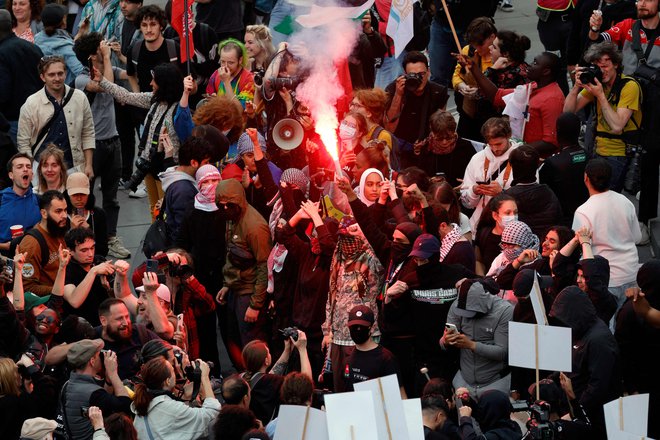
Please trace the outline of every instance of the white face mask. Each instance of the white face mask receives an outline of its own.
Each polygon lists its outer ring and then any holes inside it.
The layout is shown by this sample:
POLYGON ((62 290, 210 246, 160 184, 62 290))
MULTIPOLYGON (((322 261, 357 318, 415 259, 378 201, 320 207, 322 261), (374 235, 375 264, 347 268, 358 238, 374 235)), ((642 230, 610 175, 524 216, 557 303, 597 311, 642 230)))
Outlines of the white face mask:
POLYGON ((518 220, 518 216, 516 215, 509 215, 505 216, 501 216, 501 227, 504 228, 510 223, 518 220))
POLYGON ((339 135, 340 139, 352 139, 355 137, 357 129, 346 124, 342 123, 340 126, 339 131, 339 135))

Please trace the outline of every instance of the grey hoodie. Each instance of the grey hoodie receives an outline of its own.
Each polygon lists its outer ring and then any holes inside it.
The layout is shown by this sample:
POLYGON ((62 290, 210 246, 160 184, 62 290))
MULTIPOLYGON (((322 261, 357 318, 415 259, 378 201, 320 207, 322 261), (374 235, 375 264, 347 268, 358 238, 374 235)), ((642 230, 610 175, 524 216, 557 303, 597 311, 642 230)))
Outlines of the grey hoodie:
MULTIPOLYGON (((508 365, 508 323, 513 317, 513 307, 509 302, 494 295, 485 290, 481 282, 474 282, 468 291, 465 309, 478 312, 476 316, 472 318, 462 317, 456 313, 459 301, 454 301, 449 310, 447 318, 447 323, 455 324, 458 330, 477 343, 474 352, 468 349, 462 349, 460 353, 460 370, 464 379, 473 386, 482 386, 487 385, 505 376, 508 365)), ((442 348, 447 349, 442 338, 441 343, 442 348)))

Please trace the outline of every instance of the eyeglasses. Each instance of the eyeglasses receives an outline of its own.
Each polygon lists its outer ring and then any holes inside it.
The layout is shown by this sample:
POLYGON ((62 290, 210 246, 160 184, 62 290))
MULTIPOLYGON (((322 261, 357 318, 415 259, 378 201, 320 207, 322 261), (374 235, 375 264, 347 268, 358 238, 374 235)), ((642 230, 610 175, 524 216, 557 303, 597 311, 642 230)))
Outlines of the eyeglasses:
POLYGON ((44 321, 49 325, 55 322, 56 322, 57 318, 41 313, 42 314, 37 315, 35 319, 38 322, 44 321))
POLYGON ((350 104, 349 102, 349 108, 353 108, 357 107, 361 108, 365 108, 365 106, 359 103, 355 102, 351 102, 350 104))

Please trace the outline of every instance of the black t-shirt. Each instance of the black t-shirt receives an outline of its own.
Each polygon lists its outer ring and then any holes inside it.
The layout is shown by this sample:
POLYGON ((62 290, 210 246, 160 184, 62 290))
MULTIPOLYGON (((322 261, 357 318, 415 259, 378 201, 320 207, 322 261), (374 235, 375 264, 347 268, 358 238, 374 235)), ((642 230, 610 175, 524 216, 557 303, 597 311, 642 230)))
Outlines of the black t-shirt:
MULTIPOLYGON (((86 299, 78 309, 74 308, 67 302, 63 303, 66 313, 76 315, 85 319, 93 326, 98 326, 100 323, 98 312, 101 302, 110 297, 106 289, 101 282, 100 277, 96 276, 86 299)), ((78 286, 89 273, 82 266, 72 259, 66 270, 65 284, 72 284, 78 286)))
POLYGON ((264 375, 259 379, 253 378, 252 382, 253 384, 251 391, 250 408, 256 416, 265 426, 276 416, 276 410, 279 406, 280 402, 280 389, 284 380, 283 376, 269 373, 264 375))
POLYGON ((196 19, 207 24, 213 28, 218 35, 224 38, 225 34, 242 32, 244 27, 242 19, 241 4, 241 0, 212 0, 208 3, 196 3, 196 19))
POLYGON ((499 245, 501 241, 501 235, 492 234, 492 226, 484 229, 479 229, 474 243, 475 247, 479 247, 481 257, 481 261, 484 265, 486 273, 487 272, 495 259, 501 252, 499 245))
MULTIPOLYGON (((158 65, 164 63, 172 62, 168 51, 166 38, 160 46, 156 51, 151 51, 146 48, 146 44, 144 40, 137 41, 133 44, 141 44, 140 48, 137 67, 133 62, 133 52, 132 47, 128 49, 126 68, 127 75, 132 76, 137 75, 139 86, 141 92, 152 92, 151 84, 152 78, 151 71, 158 65)), ((176 66, 181 67, 178 62, 179 50, 179 45, 175 42, 176 49, 175 51, 177 59, 176 66)))
MULTIPOLYGON (((427 136, 429 132, 429 126, 428 122, 431 115, 436 111, 444 107, 448 100, 447 88, 441 85, 429 81, 422 95, 418 96, 405 90, 400 118, 396 129, 393 133, 400 139, 412 143, 427 136), (430 94, 428 108, 423 121, 421 120, 424 112, 424 106, 427 94, 430 94), (422 132, 420 137, 420 127, 422 132)), ((389 108, 389 105, 395 93, 396 85, 396 80, 387 86, 386 91, 389 95, 389 99, 386 108, 389 108)))
POLYGON ((124 56, 128 55, 130 45, 131 45, 133 37, 137 29, 133 21, 124 20, 122 28, 121 39, 121 52, 124 56))
POLYGON ((454 187, 458 186, 460 182, 456 179, 463 179, 468 164, 476 151, 472 143, 468 139, 458 138, 454 149, 450 153, 441 155, 425 150, 418 156, 414 157, 414 164, 422 169, 432 178, 437 172, 444 172, 447 182, 454 187))
MULTIPOLYGON (((139 355, 143 345, 147 342, 154 339, 160 339, 155 333, 147 329, 144 325, 138 324, 133 324, 131 338, 127 341, 111 341, 104 339, 104 349, 111 350, 117 354, 118 366, 118 374, 121 379, 132 378, 136 375, 140 368, 139 355)), ((102 338, 102 326, 95 327, 96 338, 102 338)))
MULTIPOLYGON (((353 384, 393 374, 399 375, 399 368, 395 357, 389 350, 381 346, 379 346, 369 351, 361 351, 354 347, 346 360, 346 364, 343 369, 344 371, 344 379, 347 391, 353 391, 353 384)), ((398 381, 402 383, 400 376, 398 381)))

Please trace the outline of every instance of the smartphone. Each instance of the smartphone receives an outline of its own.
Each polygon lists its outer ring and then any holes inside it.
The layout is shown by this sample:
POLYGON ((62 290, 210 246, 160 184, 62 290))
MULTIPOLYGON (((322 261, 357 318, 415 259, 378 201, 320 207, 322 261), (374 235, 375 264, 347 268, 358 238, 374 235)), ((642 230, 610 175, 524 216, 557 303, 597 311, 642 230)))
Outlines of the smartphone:
POLYGON ((176 331, 180 331, 183 329, 184 323, 184 315, 182 314, 178 314, 177 317, 177 326, 176 331))
POLYGON ((89 416, 89 407, 83 406, 79 409, 81 409, 81 414, 83 418, 87 419, 89 416))
POLYGON ((450 323, 446 323, 445 326, 447 332, 450 333, 458 333, 458 331, 456 325, 450 323))
POLYGON ((154 273, 158 271, 158 261, 154 259, 150 259, 146 260, 146 272, 152 272, 154 273))
POLYGON ((88 59, 88 67, 90 74, 90 76, 93 76, 93 62, 90 55, 90 57, 88 59))
POLYGON ((7 258, 6 263, 7 269, 9 273, 13 273, 14 271, 14 260, 8 259, 7 258))
POLYGON ((84 208, 76 208, 76 214, 80 216, 83 216, 84 217, 85 212, 84 208))
POLYGON ((476 181, 475 183, 479 185, 488 185, 491 183, 487 181, 476 181))

